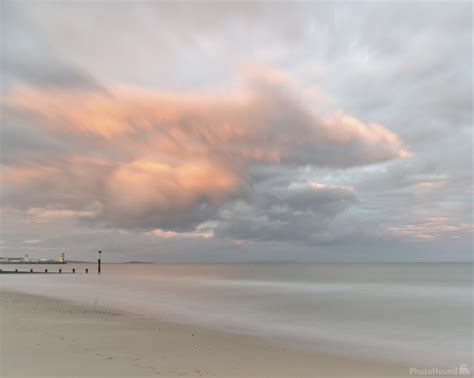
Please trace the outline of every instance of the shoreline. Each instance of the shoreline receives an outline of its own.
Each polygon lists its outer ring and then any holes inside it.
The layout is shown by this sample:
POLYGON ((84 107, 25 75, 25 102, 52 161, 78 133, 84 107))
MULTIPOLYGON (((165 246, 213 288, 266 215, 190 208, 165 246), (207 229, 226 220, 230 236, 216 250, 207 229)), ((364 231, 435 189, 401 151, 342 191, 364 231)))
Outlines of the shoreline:
POLYGON ((257 337, 211 330, 200 327, 166 322, 156 319, 133 317, 122 313, 100 309, 42 296, 14 292, 2 289, 0 293, 1 325, 1 375, 5 377, 46 376, 102 377, 111 376, 153 376, 172 377, 177 376, 200 377, 274 377, 375 376, 407 377, 409 368, 385 363, 351 359, 291 348, 275 344, 257 337))

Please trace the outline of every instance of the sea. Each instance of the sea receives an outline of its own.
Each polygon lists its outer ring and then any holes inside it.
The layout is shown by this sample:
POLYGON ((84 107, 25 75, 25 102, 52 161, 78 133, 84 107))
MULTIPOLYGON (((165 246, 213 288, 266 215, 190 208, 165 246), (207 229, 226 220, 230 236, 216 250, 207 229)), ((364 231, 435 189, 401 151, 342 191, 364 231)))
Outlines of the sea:
POLYGON ((77 274, 1 274, 0 282, 3 289, 47 296, 93 306, 99 309, 111 309, 139 317, 156 318, 161 320, 206 327, 223 331, 257 336, 273 343, 347 357, 399 363, 415 367, 434 367, 453 368, 464 364, 473 368, 473 263, 318 264, 284 263, 220 264, 103 264, 101 275, 96 274, 96 265, 68 263, 64 265, 33 266, 23 265, 2 265, 2 269, 41 270, 70 272, 74 266, 77 274), (89 274, 84 274, 85 268, 89 268, 89 274))

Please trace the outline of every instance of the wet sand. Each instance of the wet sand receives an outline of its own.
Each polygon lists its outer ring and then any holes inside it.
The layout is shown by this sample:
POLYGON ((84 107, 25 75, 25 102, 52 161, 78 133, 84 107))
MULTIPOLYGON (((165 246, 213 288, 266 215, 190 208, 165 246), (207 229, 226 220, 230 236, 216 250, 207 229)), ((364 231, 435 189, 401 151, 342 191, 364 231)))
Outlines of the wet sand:
POLYGON ((152 376, 175 377, 311 377, 342 376, 346 377, 367 376, 408 376, 408 368, 394 365, 347 359, 285 347, 254 337, 214 331, 191 326, 135 317, 39 296, 3 291, 0 296, 1 316, 0 372, 2 377, 55 376, 61 377, 152 376))

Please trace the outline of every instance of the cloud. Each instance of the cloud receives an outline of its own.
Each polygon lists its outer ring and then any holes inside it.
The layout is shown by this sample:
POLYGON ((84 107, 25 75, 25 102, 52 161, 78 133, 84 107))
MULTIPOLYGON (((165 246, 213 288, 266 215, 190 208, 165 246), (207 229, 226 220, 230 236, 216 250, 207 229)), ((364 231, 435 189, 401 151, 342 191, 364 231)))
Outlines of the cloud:
POLYGON ((19 57, 5 56, 2 60, 2 74, 7 78, 7 82, 19 82, 25 85, 48 89, 56 89, 81 90, 85 91, 94 90, 104 90, 101 84, 90 74, 78 68, 53 58, 44 59, 44 57, 39 59, 34 56, 30 57, 24 56, 19 57))
POLYGON ((27 212, 28 218, 34 222, 48 222, 54 219, 61 218, 74 218, 93 217, 97 214, 91 210, 76 211, 72 210, 53 210, 42 208, 30 208, 27 212))
POLYGON ((429 217, 413 223, 390 227, 388 229, 388 233, 396 237, 402 237, 409 240, 428 241, 446 237, 454 238, 455 239, 459 238, 464 234, 471 234, 474 230, 472 224, 460 223, 446 217, 429 217))
POLYGON ((309 244, 334 242, 334 236, 331 225, 335 217, 341 214, 357 201, 355 194, 351 188, 334 186, 317 183, 291 183, 286 187, 279 187, 271 189, 255 191, 247 200, 238 200, 223 207, 219 213, 215 234, 219 236, 229 237, 240 240, 254 240, 267 241, 271 240, 290 241, 309 244))
POLYGON ((113 9, 105 3, 26 3, 9 1, 2 4, 2 128, 1 132, 2 202, 12 210, 2 213, 2 234, 24 252, 22 240, 43 240, 38 247, 76 248, 78 254, 107 247, 125 257, 131 251, 146 251, 151 260, 159 247, 184 261, 198 249, 220 259, 272 258, 278 249, 282 257, 291 259, 304 249, 309 260, 323 249, 338 256, 345 248, 348 261, 356 254, 370 261, 391 248, 395 260, 405 247, 405 256, 446 256, 469 260, 472 240, 469 230, 451 234, 434 225, 426 225, 428 218, 443 217, 454 227, 472 223, 472 16, 471 3, 434 4, 262 3, 254 4, 116 3, 113 9), (433 236, 413 246, 414 231, 433 236), (231 258, 229 239, 241 242, 231 258), (328 186, 326 191, 313 191, 311 183, 328 186), (399 159, 407 148, 413 155, 408 159, 399 159), (202 232, 215 238, 190 237, 202 232), (62 215, 41 220, 39 214, 62 215), (242 71, 245 79, 234 82, 242 71))
MULTIPOLYGON (((20 121, 62 147, 48 155, 38 152, 42 159, 38 165, 14 155, 19 151, 9 151, 4 178, 6 202, 24 208, 43 208, 47 211, 72 211, 80 214, 92 206, 96 209, 93 217, 85 217, 113 227, 174 230, 192 230, 201 223, 216 218, 220 207, 239 199, 252 191, 255 184, 249 174, 254 166, 296 167, 305 166, 345 168, 402 158, 408 155, 399 138, 381 125, 364 122, 338 110, 328 115, 321 115, 312 110, 318 104, 306 104, 292 81, 274 71, 258 69, 245 82, 230 89, 183 94, 123 87, 110 90, 111 95, 100 92, 83 92, 53 89, 18 88, 6 94, 6 120, 13 125, 20 121)), ((318 213, 333 213, 331 206, 341 203, 339 198, 332 200, 331 195, 341 194, 336 188, 318 187, 311 190, 291 187, 265 200, 284 201, 290 210, 316 204, 318 213)))
POLYGON ((30 113, 35 119, 36 126, 42 128, 46 133, 65 138, 76 137, 75 144, 92 139, 127 138, 140 143, 146 138, 152 139, 147 144, 152 144, 165 154, 193 154, 206 155, 209 150, 220 158, 288 164, 313 164, 321 166, 348 167, 395 159, 407 156, 399 138, 381 125, 374 123, 365 123, 339 110, 328 116, 324 117, 311 111, 291 88, 269 79, 267 75, 244 86, 231 91, 194 93, 186 95, 132 88, 119 88, 110 95, 57 91, 39 91, 32 89, 15 90, 9 94, 7 104, 15 109, 30 113))
MULTIPOLYGON (((23 85, 47 89, 52 89, 56 88, 70 90, 92 90, 99 91, 104 89, 97 79, 80 65, 73 63, 51 45, 51 41, 44 38, 44 26, 40 26, 42 22, 33 15, 23 9, 22 5, 14 2, 5 2, 2 6, 2 34, 1 38, 2 48, 0 52, 2 64, 2 81, 1 86, 6 88, 23 85)), ((37 10, 41 13, 41 9, 37 10)))
POLYGON ((165 231, 159 228, 151 231, 148 233, 160 238, 170 239, 175 238, 200 238, 209 239, 215 236, 211 230, 203 230, 202 227, 198 227, 196 231, 190 232, 185 232, 165 231))

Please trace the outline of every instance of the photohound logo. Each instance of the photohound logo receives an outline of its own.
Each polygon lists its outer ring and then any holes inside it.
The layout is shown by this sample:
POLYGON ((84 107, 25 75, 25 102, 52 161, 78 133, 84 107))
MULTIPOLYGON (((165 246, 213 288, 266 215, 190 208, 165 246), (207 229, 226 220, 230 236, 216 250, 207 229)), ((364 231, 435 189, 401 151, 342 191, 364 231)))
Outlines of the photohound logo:
POLYGON ((469 369, 467 365, 468 364, 461 364, 459 368, 459 375, 467 375, 471 374, 469 369))
POLYGON ((460 375, 465 376, 471 374, 470 370, 467 364, 461 364, 460 366, 455 368, 450 369, 436 368, 438 367, 432 368, 415 368, 413 367, 409 369, 409 374, 417 376, 439 376, 460 375))

